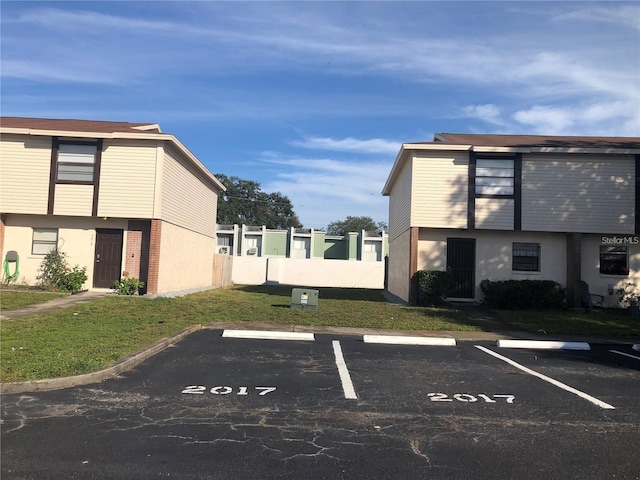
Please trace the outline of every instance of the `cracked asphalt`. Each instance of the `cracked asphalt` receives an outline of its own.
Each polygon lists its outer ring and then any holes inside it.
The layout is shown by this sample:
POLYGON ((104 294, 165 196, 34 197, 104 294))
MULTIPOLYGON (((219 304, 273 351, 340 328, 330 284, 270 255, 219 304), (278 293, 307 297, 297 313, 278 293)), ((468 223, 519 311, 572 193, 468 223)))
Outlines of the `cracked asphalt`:
POLYGON ((453 347, 366 344, 357 336, 316 335, 314 342, 223 338, 221 330, 203 329, 117 377, 97 383, 53 391, 2 395, 1 475, 3 479, 137 479, 160 478, 209 479, 567 479, 640 478, 640 354, 623 345, 596 345, 591 351, 546 351, 498 349, 493 341, 464 341, 453 347), (332 345, 338 341, 357 399, 345 398, 345 379, 339 374, 332 345), (488 353, 487 349, 556 382, 549 382, 488 353))

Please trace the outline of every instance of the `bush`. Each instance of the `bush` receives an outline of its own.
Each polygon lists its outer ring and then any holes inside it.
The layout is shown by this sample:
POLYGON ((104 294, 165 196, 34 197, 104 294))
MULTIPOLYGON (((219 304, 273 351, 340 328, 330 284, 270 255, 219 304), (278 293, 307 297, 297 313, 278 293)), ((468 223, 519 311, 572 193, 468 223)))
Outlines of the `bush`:
POLYGON ((37 277, 42 288, 46 290, 58 291, 74 293, 80 291, 87 279, 86 271, 86 267, 81 268, 77 265, 70 269, 67 263, 67 257, 64 252, 57 250, 53 250, 46 254, 38 270, 39 274, 37 277))
POLYGON ((548 280, 522 280, 490 281, 486 279, 480 282, 480 287, 484 297, 483 302, 488 308, 507 309, 541 309, 564 308, 566 295, 564 289, 556 282, 548 280))
POLYGON ((113 287, 118 295, 138 295, 140 291, 144 286, 144 282, 132 277, 129 277, 129 273, 125 271, 122 278, 114 283, 114 287, 113 287))
POLYGON ((441 271, 432 271, 422 270, 415 273, 418 289, 418 304, 424 306, 438 306, 444 304, 445 300, 453 286, 453 278, 451 272, 441 271))

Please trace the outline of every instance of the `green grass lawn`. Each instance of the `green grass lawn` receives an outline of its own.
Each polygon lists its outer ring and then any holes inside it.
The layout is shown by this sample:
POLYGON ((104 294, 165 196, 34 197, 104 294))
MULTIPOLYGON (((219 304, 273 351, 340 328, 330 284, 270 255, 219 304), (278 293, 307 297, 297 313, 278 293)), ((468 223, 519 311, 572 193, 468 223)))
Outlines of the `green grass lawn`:
POLYGON ((2 289, 0 292, 0 310, 11 310, 45 302, 68 294, 58 293, 29 290, 8 290, 2 289))
POLYGON ((387 303, 380 292, 373 290, 320 288, 319 309, 315 311, 290 309, 291 286, 238 286, 231 289, 217 289, 177 298, 156 298, 108 296, 85 304, 79 304, 53 313, 0 321, 0 380, 6 382, 72 375, 97 370, 188 326, 220 321, 264 322, 287 325, 344 326, 384 329, 473 331, 479 329, 463 313, 447 308, 437 309, 394 305, 387 303))

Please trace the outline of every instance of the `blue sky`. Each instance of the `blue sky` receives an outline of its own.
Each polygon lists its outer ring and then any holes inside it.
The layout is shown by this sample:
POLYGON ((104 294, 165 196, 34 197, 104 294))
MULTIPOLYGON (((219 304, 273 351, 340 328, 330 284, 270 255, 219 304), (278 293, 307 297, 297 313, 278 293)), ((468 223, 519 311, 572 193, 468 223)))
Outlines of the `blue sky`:
POLYGON ((516 133, 563 135, 640 136, 640 3, 634 2, 188 2, 1 2, 1 115, 159 123, 164 132, 173 133, 213 172, 260 182, 264 191, 287 194, 305 227, 322 228, 349 215, 369 215, 376 221, 388 222, 388 199, 380 193, 402 142, 431 141, 435 132, 516 133))

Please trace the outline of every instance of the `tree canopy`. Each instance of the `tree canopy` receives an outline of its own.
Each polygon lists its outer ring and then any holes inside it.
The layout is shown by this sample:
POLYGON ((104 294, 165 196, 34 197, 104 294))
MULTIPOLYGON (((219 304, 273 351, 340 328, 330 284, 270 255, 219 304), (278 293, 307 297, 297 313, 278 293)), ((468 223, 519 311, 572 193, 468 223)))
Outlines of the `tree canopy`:
POLYGON ((327 228, 327 233, 331 235, 345 235, 349 232, 358 232, 363 230, 368 231, 374 231, 379 232, 386 231, 387 227, 386 223, 382 222, 375 223, 371 217, 365 216, 347 216, 346 220, 331 222, 327 228))
POLYGON ((279 192, 267 193, 262 191, 260 183, 249 180, 245 180, 235 176, 228 177, 221 173, 214 174, 228 190, 220 195, 217 212, 217 223, 226 225, 241 224, 259 226, 264 225, 270 229, 286 229, 292 227, 298 228, 302 226, 298 217, 293 210, 293 206, 289 198, 279 192))

